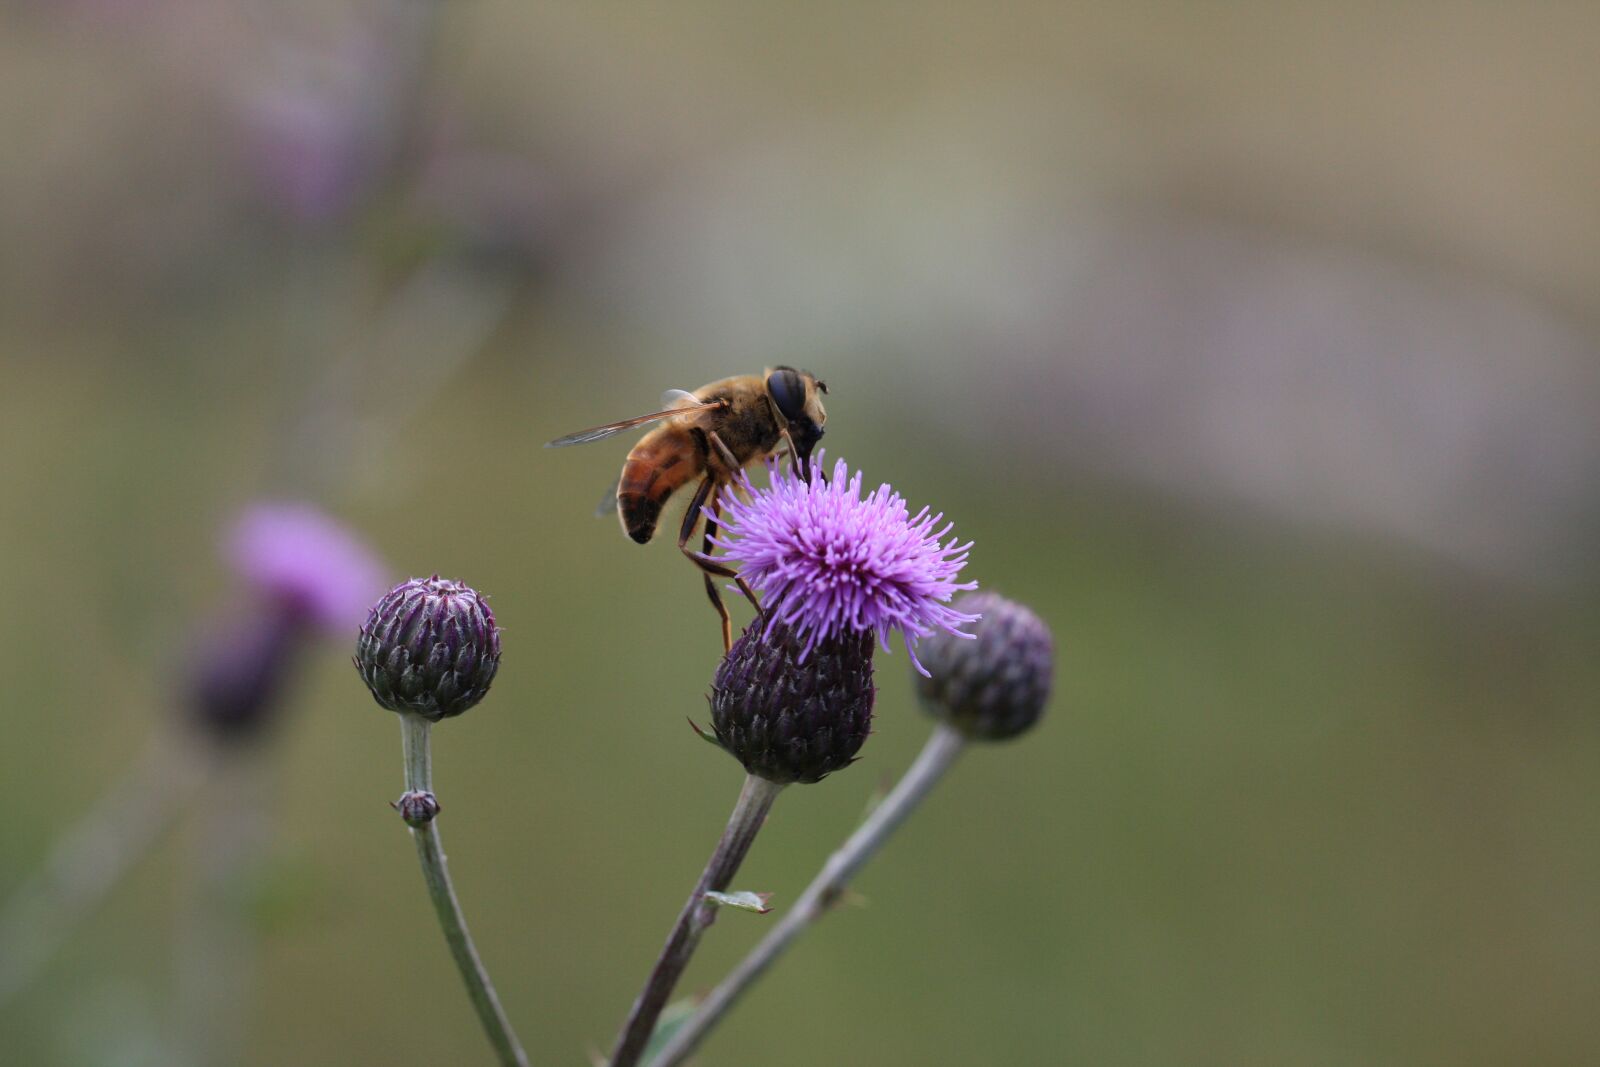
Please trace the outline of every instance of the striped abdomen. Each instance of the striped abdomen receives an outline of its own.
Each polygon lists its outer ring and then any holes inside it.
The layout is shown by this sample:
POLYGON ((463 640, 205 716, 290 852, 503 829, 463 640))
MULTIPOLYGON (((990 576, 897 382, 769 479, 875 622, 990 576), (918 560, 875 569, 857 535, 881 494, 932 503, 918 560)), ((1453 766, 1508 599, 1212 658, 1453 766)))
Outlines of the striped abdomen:
POLYGON ((629 453, 619 481, 617 496, 619 518, 627 535, 637 543, 644 544, 652 538, 664 506, 673 492, 699 475, 705 468, 705 447, 696 433, 689 429, 669 425, 657 428, 644 436, 629 453))

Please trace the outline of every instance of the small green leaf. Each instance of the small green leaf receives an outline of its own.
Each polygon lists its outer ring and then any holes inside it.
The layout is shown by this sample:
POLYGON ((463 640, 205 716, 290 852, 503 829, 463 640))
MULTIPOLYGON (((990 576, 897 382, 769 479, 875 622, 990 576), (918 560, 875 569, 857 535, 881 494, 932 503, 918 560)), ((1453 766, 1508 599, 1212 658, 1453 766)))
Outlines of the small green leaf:
POLYGON ((716 736, 714 730, 709 732, 703 729, 690 718, 688 721, 691 727, 701 740, 705 741, 722 750, 723 746, 716 736))
POLYGON ((710 891, 705 893, 705 898, 721 905, 766 914, 772 910, 769 905, 771 894, 746 891, 737 891, 729 893, 710 891))

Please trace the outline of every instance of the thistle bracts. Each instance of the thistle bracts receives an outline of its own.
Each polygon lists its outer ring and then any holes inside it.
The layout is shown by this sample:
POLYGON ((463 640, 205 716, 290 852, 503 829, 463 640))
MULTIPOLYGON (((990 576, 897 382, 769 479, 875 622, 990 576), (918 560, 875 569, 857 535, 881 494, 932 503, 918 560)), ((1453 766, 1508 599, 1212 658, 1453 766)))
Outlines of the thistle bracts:
POLYGON ((392 805, 407 825, 413 828, 418 828, 432 821, 442 809, 435 795, 431 792, 418 790, 408 790, 392 805))
POLYGON ((871 632, 841 632, 816 641, 808 651, 791 628, 781 624, 770 628, 759 618, 742 635, 717 669, 710 695, 714 739, 752 774, 778 784, 814 783, 851 763, 870 732, 875 691, 872 660, 875 638, 871 632))
POLYGON ((943 633, 930 637, 922 646, 922 659, 928 675, 915 680, 924 710, 971 738, 985 740, 1005 740, 1022 734, 1037 722, 1049 697, 1053 678, 1053 643, 1049 629, 1030 609, 996 594, 984 592, 964 596, 958 603, 961 610, 983 616, 974 626, 975 640, 956 640, 943 633))
POLYGON ((360 633, 355 660, 358 671, 379 705, 397 712, 413 712, 433 722, 460 714, 478 703, 488 691, 497 670, 500 656, 499 631, 487 602, 469 586, 436 576, 426 579, 410 579, 391 590, 372 609, 360 633))

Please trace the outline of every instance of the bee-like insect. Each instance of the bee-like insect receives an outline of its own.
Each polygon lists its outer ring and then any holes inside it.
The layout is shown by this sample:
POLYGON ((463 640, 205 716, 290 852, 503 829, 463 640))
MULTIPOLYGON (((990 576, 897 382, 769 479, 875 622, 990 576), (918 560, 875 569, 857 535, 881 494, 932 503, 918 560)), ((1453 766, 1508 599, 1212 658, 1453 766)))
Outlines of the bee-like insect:
MULTIPOLYGON (((659 421, 630 451, 614 492, 615 509, 625 533, 638 544, 650 542, 668 497, 695 478, 701 479, 679 530, 678 547, 703 573, 706 593, 720 616, 725 651, 732 646, 731 620, 714 578, 733 578, 759 611, 754 593, 733 569, 709 559, 720 506, 719 496, 741 469, 766 459, 786 444, 803 478, 810 478, 810 455, 823 434, 827 415, 820 400, 828 386, 810 373, 781 365, 760 375, 740 375, 713 382, 692 392, 669 390, 662 399, 663 410, 574 433, 549 442, 547 448, 595 442, 635 427, 659 421), (704 551, 696 553, 687 546, 705 509, 704 551)), ((612 505, 608 494, 601 513, 612 505)))

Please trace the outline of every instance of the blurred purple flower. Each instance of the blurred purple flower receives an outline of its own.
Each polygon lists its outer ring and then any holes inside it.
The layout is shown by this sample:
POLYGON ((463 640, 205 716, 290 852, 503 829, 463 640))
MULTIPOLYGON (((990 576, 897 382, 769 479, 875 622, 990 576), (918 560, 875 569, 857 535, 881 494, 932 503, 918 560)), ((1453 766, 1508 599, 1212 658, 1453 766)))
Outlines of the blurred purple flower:
POLYGON ((269 66, 242 98, 242 133, 246 165, 253 171, 265 196, 280 210, 310 227, 331 224, 351 213, 379 175, 402 121, 400 92, 404 75, 399 42, 385 41, 376 28, 358 25, 297 40, 291 25, 266 53, 269 66))
MULTIPOLYGON (((844 460, 839 460, 827 482, 816 476, 809 482, 769 464, 769 487, 757 490, 746 473, 734 484, 748 495, 748 502, 726 493, 722 534, 711 540, 740 566, 742 576, 768 598, 769 630, 780 623, 790 626, 804 643, 801 659, 820 641, 844 632, 875 632, 886 647, 890 630, 900 630, 917 671, 927 674, 915 655, 915 639, 940 630, 965 638, 957 627, 980 618, 947 606, 956 591, 976 588, 976 582, 956 583, 972 544, 941 543, 954 524, 935 529, 944 517, 925 508, 912 517, 903 498, 885 483, 862 498, 862 474, 851 475, 844 460)), ((816 470, 822 470, 822 452, 817 453, 816 470)))
POLYGON ((251 119, 255 127, 250 147, 256 171, 266 192, 288 214, 309 224, 327 223, 349 209, 362 182, 362 167, 353 146, 358 140, 348 128, 347 117, 305 94, 297 96, 286 92, 274 97, 263 97, 251 119))
POLYGON ((238 574, 260 594, 290 609, 312 625, 333 633, 353 632, 366 616, 369 605, 387 588, 386 568, 363 541, 343 525, 307 503, 263 503, 252 506, 242 514, 227 536, 224 554, 238 574))

